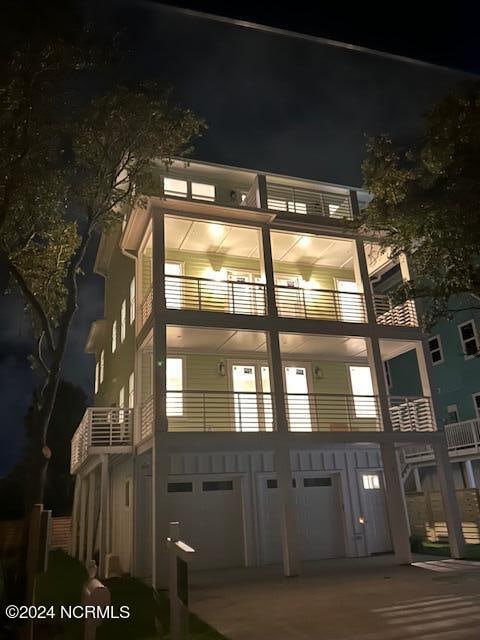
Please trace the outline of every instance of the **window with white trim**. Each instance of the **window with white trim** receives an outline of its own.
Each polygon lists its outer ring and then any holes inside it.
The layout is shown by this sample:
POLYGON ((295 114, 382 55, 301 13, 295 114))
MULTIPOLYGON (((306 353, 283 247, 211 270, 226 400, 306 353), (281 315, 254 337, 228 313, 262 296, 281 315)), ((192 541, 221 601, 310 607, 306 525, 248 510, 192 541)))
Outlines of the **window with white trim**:
POLYGON ((479 418, 480 420, 480 392, 479 392, 472 395, 477 418, 479 418))
POLYGON ((134 408, 135 393, 134 382, 134 372, 132 372, 129 377, 128 390, 128 407, 132 409, 134 408))
POLYGON ((99 377, 99 384, 102 384, 104 379, 104 367, 105 353, 103 349, 100 354, 100 358, 99 377))
POLYGON ((203 200, 212 202, 215 201, 215 185, 193 182, 191 184, 191 193, 192 199, 199 200, 203 200))
POLYGON ((441 336, 437 335, 432 337, 428 340, 429 349, 432 362, 434 365, 442 363, 444 361, 443 354, 443 350, 440 337, 441 336))
POLYGON ((167 396, 166 399, 166 412, 168 417, 178 417, 183 415, 183 393, 179 393, 183 390, 183 359, 181 358, 172 357, 167 358, 166 375, 167 396))
POLYGON ((362 474, 363 487, 365 490, 380 489, 380 479, 378 474, 362 474))
POLYGON ((461 340, 465 359, 471 358, 475 356, 478 352, 478 338, 476 328, 473 320, 458 325, 461 340))
POLYGON ((373 392, 373 385, 369 366, 349 366, 349 370, 351 385, 353 396, 353 402, 356 418, 371 418, 376 416, 375 398, 373 392))
POLYGON ((450 424, 459 422, 459 418, 458 409, 456 404, 452 404, 454 405, 448 405, 447 407, 447 411, 446 424, 450 424))
POLYGON ((112 337, 111 344, 112 354, 115 353, 117 346, 117 321, 115 320, 112 325, 112 337))
POLYGON ((135 281, 135 277, 133 277, 130 283, 129 295, 130 317, 130 324, 134 323, 135 317, 136 307, 136 303, 135 288, 136 290, 135 281))
POLYGON ((170 195, 180 197, 187 197, 187 181, 171 178, 164 177, 164 195, 170 195))
POLYGON ((122 344, 125 339, 126 335, 126 325, 127 321, 126 314, 126 300, 123 300, 121 307, 120 329, 120 337, 122 344))
POLYGON ((98 393, 99 385, 99 367, 100 369, 99 361, 97 361, 95 367, 95 384, 94 391, 96 395, 98 393))

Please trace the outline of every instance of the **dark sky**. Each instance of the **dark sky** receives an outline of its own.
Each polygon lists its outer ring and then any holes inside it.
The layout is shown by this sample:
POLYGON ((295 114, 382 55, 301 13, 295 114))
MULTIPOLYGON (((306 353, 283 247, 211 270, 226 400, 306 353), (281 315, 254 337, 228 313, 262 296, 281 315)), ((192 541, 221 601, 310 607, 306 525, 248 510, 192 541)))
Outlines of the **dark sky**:
MULTIPOLYGON (((367 11, 364 4, 351 11, 309 7, 310 3, 300 2, 273 10, 268 4, 196 2, 182 5, 236 18, 366 47, 423 60, 420 64, 356 49, 329 45, 310 37, 303 38, 197 16, 151 2, 134 0, 93 2, 84 0, 80 6, 99 36, 106 38, 119 31, 123 34, 126 55, 123 73, 126 80, 157 78, 172 86, 177 99, 207 119, 209 130, 196 147, 195 157, 210 161, 360 186, 365 136, 388 132, 404 143, 413 139, 420 130, 422 114, 432 103, 468 77, 460 71, 476 72, 480 69, 478 40, 472 29, 476 21, 464 19, 459 9, 443 14, 440 8, 427 21, 405 5, 390 5, 381 14, 367 11), (436 67, 424 62, 455 67, 457 71, 436 67)), ((26 359, 29 347, 28 323, 22 322, 22 304, 4 301, 0 309, 0 398, 3 419, 0 424, 0 476, 17 461, 22 441, 21 419, 30 400, 32 379, 26 359)), ((93 359, 82 352, 90 322, 102 316, 102 279, 89 274, 82 283, 79 310, 74 325, 63 375, 91 395, 93 383, 93 359)))

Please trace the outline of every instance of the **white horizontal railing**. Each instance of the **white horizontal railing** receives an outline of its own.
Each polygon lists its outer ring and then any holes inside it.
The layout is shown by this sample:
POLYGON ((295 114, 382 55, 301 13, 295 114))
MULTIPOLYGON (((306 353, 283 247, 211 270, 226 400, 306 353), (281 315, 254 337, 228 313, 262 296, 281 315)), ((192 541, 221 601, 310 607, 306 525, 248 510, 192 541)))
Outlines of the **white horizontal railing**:
POLYGON ((427 432, 436 430, 431 398, 424 396, 389 396, 389 408, 393 431, 412 432, 427 432))
POLYGON ((320 216, 337 219, 352 219, 352 210, 349 194, 337 194, 312 188, 297 187, 271 182, 267 177, 267 208, 270 210, 287 213, 320 216))
MULTIPOLYGON (((480 453, 480 419, 472 419, 474 420, 463 421, 458 423, 446 424, 444 428, 448 451, 452 457, 480 453)), ((433 448, 429 445, 424 445, 421 447, 411 447, 405 448, 405 460, 411 463, 432 460, 434 456, 433 448)))
POLYGON ((250 315, 266 315, 266 288, 264 283, 241 282, 182 276, 175 276, 167 275, 165 279, 165 295, 167 309, 182 309, 250 315))
POLYGON ((87 458, 91 447, 100 447, 104 448, 130 446, 132 445, 133 423, 133 409, 112 407, 104 408, 95 407, 87 409, 71 441, 71 470, 72 474, 87 458))
POLYGON ((341 292, 334 290, 314 289, 276 285, 275 289, 276 303, 279 315, 283 317, 298 317, 312 319, 321 319, 359 323, 363 323, 367 321, 363 294, 352 292, 341 292))
POLYGON ((403 303, 395 305, 387 295, 380 295, 378 294, 374 296, 374 301, 377 324, 400 326, 407 326, 418 327, 418 321, 415 304, 412 300, 408 300, 403 303))

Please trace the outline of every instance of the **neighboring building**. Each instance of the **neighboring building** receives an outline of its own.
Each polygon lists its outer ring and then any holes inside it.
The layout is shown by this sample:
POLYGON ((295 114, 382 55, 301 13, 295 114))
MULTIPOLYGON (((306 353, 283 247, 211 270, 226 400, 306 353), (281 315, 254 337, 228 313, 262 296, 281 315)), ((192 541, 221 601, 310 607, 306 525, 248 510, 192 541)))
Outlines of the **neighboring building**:
MULTIPOLYGON (((180 521, 184 538, 197 549, 197 568, 248 566, 283 562, 285 575, 295 575, 301 561, 319 558, 363 556, 394 549, 399 562, 410 562, 409 536, 396 448, 412 444, 435 447, 452 553, 458 556, 463 543, 450 466, 442 433, 436 431, 429 376, 431 366, 427 343, 419 329, 414 303, 391 307, 386 296, 373 291, 372 286, 392 265, 367 239, 356 235, 345 221, 352 219, 367 195, 345 187, 197 162, 176 161, 167 173, 158 163, 157 190, 126 216, 124 224, 101 238, 95 269, 105 277, 105 318, 93 324, 86 349, 96 355, 95 406, 88 410, 72 441, 72 472, 77 476, 73 520, 73 553, 82 560, 98 557, 103 574, 109 566, 165 585, 165 541, 170 520, 180 521), (399 397, 389 392, 385 362, 408 356, 414 359, 419 389, 399 397)), ((399 269, 407 280, 408 265, 401 259, 399 269)))

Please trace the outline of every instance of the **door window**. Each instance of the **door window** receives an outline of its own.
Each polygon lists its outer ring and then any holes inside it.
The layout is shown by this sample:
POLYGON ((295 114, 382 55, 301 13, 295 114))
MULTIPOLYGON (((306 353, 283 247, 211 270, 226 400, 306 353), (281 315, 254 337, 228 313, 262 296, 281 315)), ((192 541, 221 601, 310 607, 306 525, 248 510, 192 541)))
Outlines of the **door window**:
POLYGON ((285 372, 285 382, 287 394, 287 402, 289 417, 290 431, 312 431, 308 391, 307 372, 305 367, 286 366, 284 370, 285 372))
POLYGON ((235 422, 236 430, 241 432, 258 430, 258 412, 257 389, 255 368, 255 364, 250 365, 233 365, 232 369, 234 400, 235 422))
POLYGON ((373 387, 370 369, 368 366, 350 366, 349 368, 353 398, 355 414, 356 418, 367 418, 376 417, 376 413, 375 400, 373 392, 373 387))
POLYGON ((166 375, 167 379, 166 410, 168 417, 178 417, 183 415, 183 393, 180 392, 183 390, 183 362, 182 358, 167 358, 166 375))
POLYGON ((167 308, 178 309, 182 308, 182 283, 180 277, 182 274, 182 267, 181 263, 175 262, 165 262, 165 296, 167 308))
POLYGON ((355 281, 337 280, 337 288, 340 293, 338 297, 340 308, 340 320, 347 322, 362 322, 363 318, 362 309, 359 303, 359 297, 353 294, 358 293, 358 287, 355 281))

